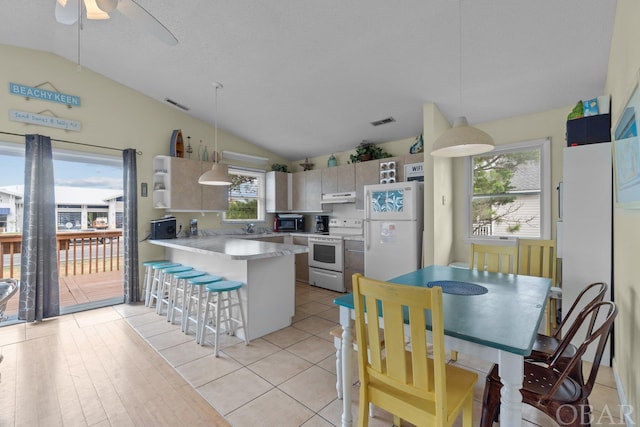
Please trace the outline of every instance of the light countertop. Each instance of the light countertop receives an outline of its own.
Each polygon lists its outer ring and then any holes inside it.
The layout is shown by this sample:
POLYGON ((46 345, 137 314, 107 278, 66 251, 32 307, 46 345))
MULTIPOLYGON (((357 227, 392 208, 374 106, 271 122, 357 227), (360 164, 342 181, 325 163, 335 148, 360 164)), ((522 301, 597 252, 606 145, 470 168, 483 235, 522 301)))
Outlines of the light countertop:
POLYGON ((275 243, 228 236, 218 236, 214 237, 194 237, 173 239, 157 240, 148 240, 151 244, 202 254, 209 254, 224 257, 235 260, 250 260, 299 254, 308 252, 308 246, 275 243))

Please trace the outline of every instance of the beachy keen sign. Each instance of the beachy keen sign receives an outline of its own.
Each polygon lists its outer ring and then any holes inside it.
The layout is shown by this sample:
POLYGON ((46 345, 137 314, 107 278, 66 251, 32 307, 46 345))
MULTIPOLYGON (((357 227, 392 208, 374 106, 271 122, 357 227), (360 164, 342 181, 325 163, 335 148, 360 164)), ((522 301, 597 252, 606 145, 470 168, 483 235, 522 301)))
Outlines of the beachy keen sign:
POLYGON ((23 97, 37 99, 78 107, 80 106, 80 97, 78 96, 66 94, 60 92, 48 90, 36 87, 27 86, 15 83, 9 83, 9 90, 11 94, 23 97))

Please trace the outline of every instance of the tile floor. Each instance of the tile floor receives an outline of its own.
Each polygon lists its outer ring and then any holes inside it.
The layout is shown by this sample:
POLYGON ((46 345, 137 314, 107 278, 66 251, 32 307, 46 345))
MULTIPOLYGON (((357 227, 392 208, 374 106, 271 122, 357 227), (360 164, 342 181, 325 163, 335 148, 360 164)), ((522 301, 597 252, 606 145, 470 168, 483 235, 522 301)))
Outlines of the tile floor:
MULTIPOLYGON (((193 335, 181 334, 178 323, 170 324, 152 309, 139 305, 117 306, 95 310, 97 316, 102 311, 115 310, 227 420, 232 426, 303 426, 308 427, 340 425, 342 402, 336 398, 335 349, 329 331, 338 324, 338 309, 333 303, 336 293, 300 283, 296 284, 296 310, 292 326, 252 341, 248 346, 235 337, 222 336, 220 356, 215 359, 210 341, 204 346, 197 345, 193 335)), ((612 408, 619 404, 611 368, 602 368, 599 383, 593 392, 591 402, 594 407, 594 425, 606 426, 623 425, 617 415, 601 411, 605 404, 612 408)), ((479 423, 484 376, 490 367, 489 363, 460 354, 457 364, 478 372, 480 376, 475 392, 474 425, 479 423)), ((550 419, 527 406, 522 424, 528 426, 555 426, 550 419)), ((377 408, 374 417, 370 423, 371 427, 392 425, 392 416, 377 408)), ((353 420, 356 426, 358 390, 354 384, 353 420)))

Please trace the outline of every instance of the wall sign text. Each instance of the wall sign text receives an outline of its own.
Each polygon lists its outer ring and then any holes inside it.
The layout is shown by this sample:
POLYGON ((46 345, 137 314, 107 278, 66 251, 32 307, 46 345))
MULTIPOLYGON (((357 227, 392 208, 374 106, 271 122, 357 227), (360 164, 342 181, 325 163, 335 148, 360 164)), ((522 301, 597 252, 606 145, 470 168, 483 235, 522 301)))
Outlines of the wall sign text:
POLYGON ((67 130, 79 132, 81 129, 81 123, 78 121, 34 113, 26 112, 15 110, 9 110, 9 120, 19 122, 67 130))
POLYGON ((9 83, 9 90, 11 94, 23 97, 45 100, 46 101, 54 102, 71 106, 80 106, 80 98, 81 97, 48 90, 35 87, 27 86, 15 83, 9 83))

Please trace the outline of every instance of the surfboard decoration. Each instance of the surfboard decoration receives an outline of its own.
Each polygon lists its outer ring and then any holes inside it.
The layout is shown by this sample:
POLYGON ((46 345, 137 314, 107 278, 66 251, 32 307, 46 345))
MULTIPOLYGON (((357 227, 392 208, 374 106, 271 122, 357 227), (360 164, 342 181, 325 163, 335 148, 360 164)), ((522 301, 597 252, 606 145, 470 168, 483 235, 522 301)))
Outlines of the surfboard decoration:
POLYGON ((184 144, 181 129, 175 129, 172 134, 170 144, 170 155, 174 157, 179 157, 184 158, 184 144))

